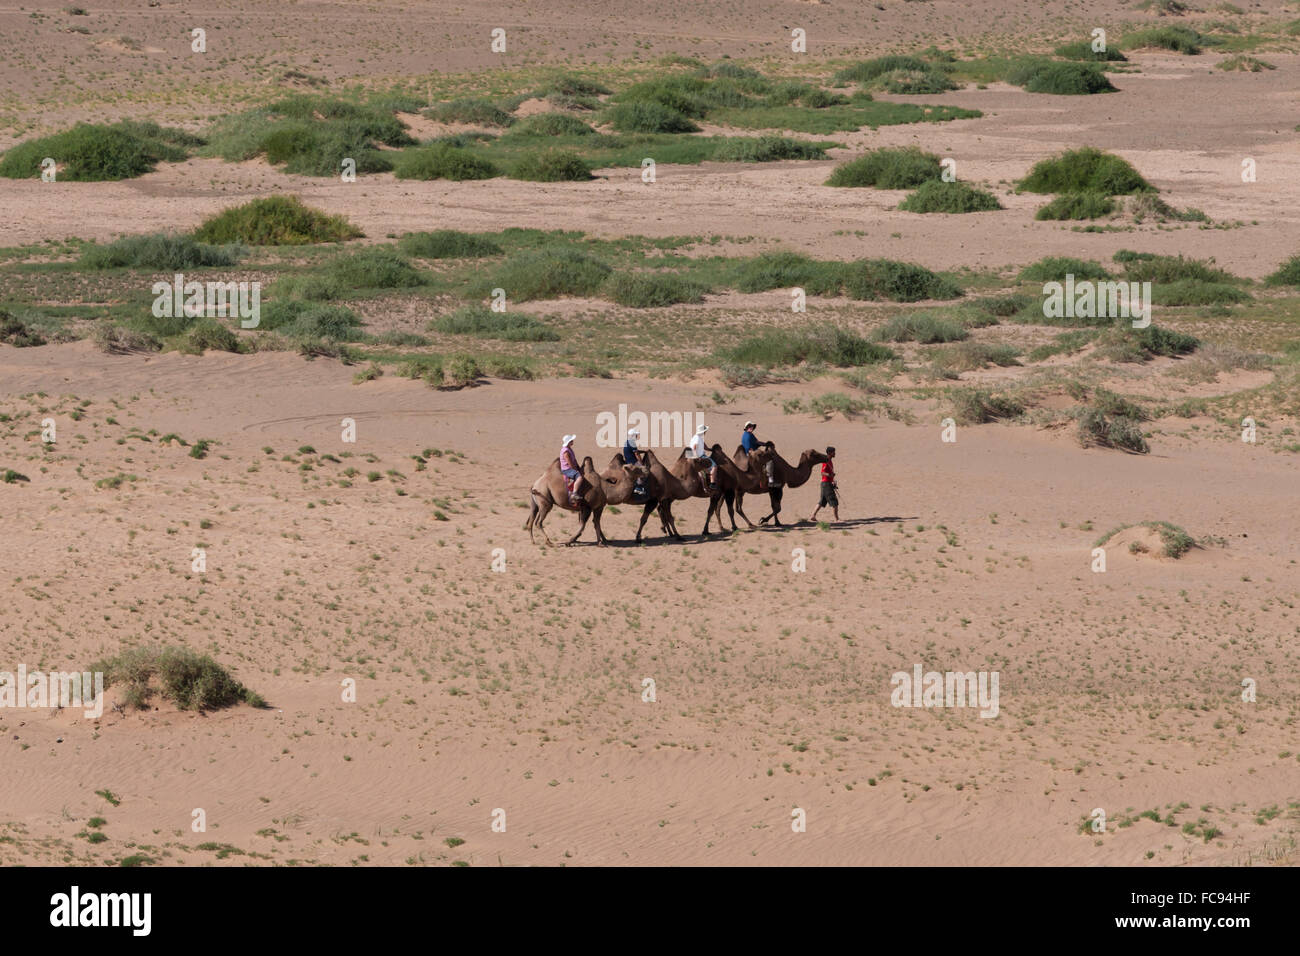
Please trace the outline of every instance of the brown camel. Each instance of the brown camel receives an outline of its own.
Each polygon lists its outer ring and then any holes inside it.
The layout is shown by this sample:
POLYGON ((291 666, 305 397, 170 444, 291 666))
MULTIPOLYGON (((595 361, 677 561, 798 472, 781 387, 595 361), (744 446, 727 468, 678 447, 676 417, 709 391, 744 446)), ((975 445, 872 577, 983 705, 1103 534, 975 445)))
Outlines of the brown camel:
POLYGON ((658 509, 664 532, 679 541, 683 539, 676 527, 671 508, 672 502, 696 496, 703 496, 703 486, 699 480, 691 481, 690 476, 702 470, 707 472, 708 466, 706 462, 680 457, 677 462, 687 462, 684 468, 694 465, 693 471, 685 472, 687 479, 679 478, 675 472, 666 468, 651 449, 638 452, 642 464, 649 470, 655 490, 655 500, 646 502, 638 529, 636 542, 641 542, 643 528, 651 512, 658 509))
MULTIPOLYGON (((771 519, 776 526, 781 526, 779 515, 784 488, 796 488, 807 482, 812 472, 813 466, 830 460, 827 455, 815 449, 808 449, 801 453, 798 466, 791 466, 776 450, 773 444, 772 451, 776 474, 780 484, 774 487, 769 487, 764 473, 763 488, 769 495, 772 512, 760 519, 760 525, 764 525, 771 519)), ((737 492, 736 508, 740 509, 746 489, 737 492)), ((737 456, 743 455, 743 449, 737 449, 737 456)))
MULTIPOLYGON (((709 497, 710 503, 702 536, 710 535, 708 527, 715 513, 718 513, 719 530, 723 531, 720 507, 724 490, 730 488, 747 487, 754 491, 758 489, 757 481, 752 473, 743 474, 737 467, 722 451, 721 446, 714 444, 708 453, 718 468, 718 491, 711 493, 707 490, 707 463, 700 459, 688 458, 685 449, 670 470, 683 484, 693 497, 709 497)), ((770 452, 764 452, 759 465, 759 473, 770 452)))
POLYGON ((620 468, 621 475, 610 479, 596 472, 591 457, 583 458, 580 471, 587 485, 576 503, 570 503, 567 487, 557 456, 530 489, 531 508, 523 529, 530 531, 530 540, 535 540, 533 534, 534 528, 541 530, 548 546, 552 543, 544 528, 544 521, 553 507, 579 512, 580 524, 577 532, 565 545, 573 545, 584 531, 589 516, 593 521, 598 545, 603 546, 608 542, 601 528, 600 519, 606 505, 611 499, 628 500, 636 477, 648 474, 642 466, 636 466, 631 473, 620 468))
POLYGON ((721 501, 718 506, 719 524, 721 528, 721 503, 725 502, 734 531, 736 530, 735 513, 739 513, 751 530, 756 527, 743 512, 743 496, 746 491, 753 493, 766 489, 765 464, 776 454, 773 442, 766 442, 748 454, 740 447, 732 459, 722 458, 731 468, 720 467, 719 484, 721 488, 721 501))
MULTIPOLYGON (((605 471, 601 472, 601 478, 608 483, 617 482, 617 484, 607 484, 607 504, 616 505, 628 503, 644 504, 644 509, 637 532, 636 543, 642 543, 642 530, 650 513, 660 506, 660 500, 664 495, 663 478, 671 478, 649 451, 638 452, 638 462, 626 463, 621 453, 616 453, 605 471), (636 477, 643 477, 646 496, 638 500, 634 495, 636 477), (625 485, 619 479, 625 475, 630 475, 633 479, 625 485), (659 465, 657 474, 651 463, 659 465)), ((668 524, 664 521, 664 532, 669 535, 668 524)))

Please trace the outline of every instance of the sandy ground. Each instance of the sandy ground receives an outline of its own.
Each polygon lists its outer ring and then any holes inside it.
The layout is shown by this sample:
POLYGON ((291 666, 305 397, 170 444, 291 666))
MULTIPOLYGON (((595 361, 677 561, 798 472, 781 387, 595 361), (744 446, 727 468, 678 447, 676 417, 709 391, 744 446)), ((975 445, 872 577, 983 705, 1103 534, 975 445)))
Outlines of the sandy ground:
MULTIPOLYGON (((984 425, 942 442, 936 409, 918 404, 916 424, 782 414, 782 400, 823 390, 817 382, 744 390, 714 410, 711 381, 557 379, 441 391, 391 376, 354 386, 352 368, 288 354, 107 356, 85 343, 0 351, 0 463, 30 480, 0 484, 0 669, 74 669, 133 645, 182 644, 212 654, 270 703, 266 710, 107 712, 97 721, 46 709, 0 709, 0 863, 116 862, 134 853, 167 864, 1012 864, 1139 865, 1296 863, 1300 812, 1296 458, 1207 419, 1162 421, 1146 457, 1079 447, 1065 430, 984 425), (614 547, 541 548, 523 531, 528 488, 566 431, 603 467, 615 450, 595 448, 596 416, 624 404, 643 411, 700 411, 729 451, 748 416, 786 453, 837 446, 844 520, 700 539, 704 502, 676 506, 687 540, 632 547, 634 509, 604 517, 614 547), (931 670, 999 672, 999 712, 891 706, 891 674, 931 670), (1106 544, 1107 571, 1094 573, 1094 542, 1117 525, 1168 520, 1208 543, 1176 561, 1156 557, 1154 536, 1130 529, 1106 544), (215 442, 204 460, 161 437, 215 442), (41 446, 43 418, 55 419, 59 442, 41 446), (103 817, 106 842, 89 842, 90 818, 103 817), (1106 833, 1086 829, 1094 808, 1106 813, 1106 833), (356 444, 341 441, 341 419, 356 420, 356 444), (792 832, 793 810, 806 811, 807 832, 792 832)), ((879 254, 937 267, 1017 265, 1054 253, 1102 259, 1125 247, 1213 258, 1237 274, 1261 277, 1300 247, 1297 56, 1270 53, 1276 72, 1211 74, 1215 54, 1189 59, 1149 54, 1109 97, 1043 98, 998 85, 923 99, 984 110, 984 119, 832 135, 852 154, 875 145, 915 143, 958 161, 959 177, 992 185, 1008 210, 960 217, 899 214, 896 193, 821 188, 831 163, 662 167, 654 187, 622 169, 588 185, 402 183, 382 175, 347 184, 289 177, 263 165, 191 160, 124 184, 7 183, 0 209, 4 244, 187 228, 236 200, 284 191, 355 220, 374 239, 415 229, 541 226, 616 234, 752 236, 840 259, 879 254), (1123 154, 1178 207, 1198 207, 1227 228, 1168 227, 1089 235, 1031 218, 1041 200, 1008 190, 1036 159, 1086 142, 1123 154), (1257 159, 1258 182, 1240 182, 1242 158, 1257 159)), ((130 87, 147 63, 174 116, 289 65, 341 77, 497 67, 490 54, 458 42, 500 24, 521 35, 520 63, 778 53, 792 25, 848 56, 998 35, 1062 38, 1127 8, 973 2, 690 5, 588 4, 222 4, 216 39, 239 35, 245 61, 221 54, 187 67, 186 30, 207 10, 165 1, 154 9, 120 2, 89 7, 93 35, 69 33, 58 3, 0 9, 5 121, 41 126, 94 116, 142 115, 130 87)), ((816 481, 786 494, 786 519, 809 515, 817 499, 816 481)), ((1137 390, 1184 395, 1159 362, 1137 390)), ((1254 387, 1269 375, 1242 371, 1198 391, 1254 387)), ((549 521, 552 538, 577 530, 572 514, 549 521)))

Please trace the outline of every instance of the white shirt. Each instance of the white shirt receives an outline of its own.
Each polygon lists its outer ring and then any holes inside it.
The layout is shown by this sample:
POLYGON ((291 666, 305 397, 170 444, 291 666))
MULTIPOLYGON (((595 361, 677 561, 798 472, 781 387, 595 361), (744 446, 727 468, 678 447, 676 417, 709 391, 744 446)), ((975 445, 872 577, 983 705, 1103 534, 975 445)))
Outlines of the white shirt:
POLYGON ((705 443, 703 435, 697 433, 692 438, 689 447, 691 452, 691 456, 697 458, 706 457, 708 453, 705 443))

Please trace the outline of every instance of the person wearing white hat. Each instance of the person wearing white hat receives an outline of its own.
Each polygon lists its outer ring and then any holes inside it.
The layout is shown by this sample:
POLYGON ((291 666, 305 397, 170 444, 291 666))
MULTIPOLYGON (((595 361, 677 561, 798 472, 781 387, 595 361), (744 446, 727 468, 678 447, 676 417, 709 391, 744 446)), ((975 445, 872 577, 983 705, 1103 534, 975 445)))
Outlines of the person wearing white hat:
POLYGON ((747 453, 751 452, 760 447, 763 443, 758 440, 755 433, 757 423, 751 420, 747 420, 743 428, 741 443, 743 450, 747 453))
POLYGON ((559 458, 561 471, 568 483, 570 503, 575 505, 580 495, 580 485, 583 479, 581 473, 572 444, 576 439, 577 435, 564 435, 562 441, 562 447, 559 458))
POLYGON ((716 492, 717 464, 711 457, 703 436, 708 430, 708 426, 700 424, 692 438, 688 449, 690 453, 689 457, 706 460, 710 463, 709 486, 708 491, 712 494, 716 492))
MULTIPOLYGON (((636 429, 629 429, 622 454, 625 470, 642 462, 637 447, 637 442, 640 432, 636 429)), ((635 479, 633 494, 633 498, 638 501, 643 500, 647 494, 644 475, 640 473, 635 479)))

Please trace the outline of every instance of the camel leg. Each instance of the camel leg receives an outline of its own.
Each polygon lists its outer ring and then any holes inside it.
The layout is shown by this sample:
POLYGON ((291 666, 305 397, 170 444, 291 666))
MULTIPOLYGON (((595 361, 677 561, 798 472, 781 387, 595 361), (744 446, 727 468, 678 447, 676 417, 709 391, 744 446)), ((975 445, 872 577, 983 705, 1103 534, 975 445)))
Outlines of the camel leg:
POLYGON ((596 542, 598 546, 605 547, 608 541, 603 533, 601 525, 601 511, 594 511, 592 516, 597 540, 596 542))
POLYGON ((706 537, 710 534, 708 527, 716 511, 718 514, 718 524, 720 533, 724 530, 720 511, 721 503, 721 494, 709 498, 709 507, 706 516, 706 520, 702 534, 706 537))
POLYGON ((675 522, 675 518, 672 514, 671 509, 672 501, 663 501, 660 507, 660 516, 664 526, 665 533, 671 535, 676 541, 681 541, 682 537, 677 528, 675 522))
MULTIPOLYGON (((534 525, 537 529, 541 531, 547 546, 554 546, 544 527, 544 522, 554 504, 548 499, 542 499, 534 525)), ((530 541, 531 539, 531 529, 530 531, 530 541)))
POLYGON ((580 519, 580 525, 578 530, 572 538, 566 543, 566 547, 571 546, 577 541, 585 529, 586 524, 591 514, 591 510, 585 501, 580 500, 578 508, 580 519))
MULTIPOLYGON (((756 527, 745 514, 743 510, 743 504, 744 492, 738 489, 735 494, 735 509, 746 522, 750 530, 756 527)), ((732 517, 733 529, 734 531, 734 514, 732 517)))
POLYGON ((724 502, 731 518, 731 522, 733 526, 732 531, 737 530, 734 518, 734 502, 736 493, 734 489, 724 489, 721 493, 721 500, 718 506, 718 523, 720 532, 725 530, 722 521, 722 513, 721 507, 724 502))
POLYGON ((635 539, 638 544, 642 543, 642 531, 650 515, 659 505, 658 501, 652 500, 647 502, 642 514, 635 539))

